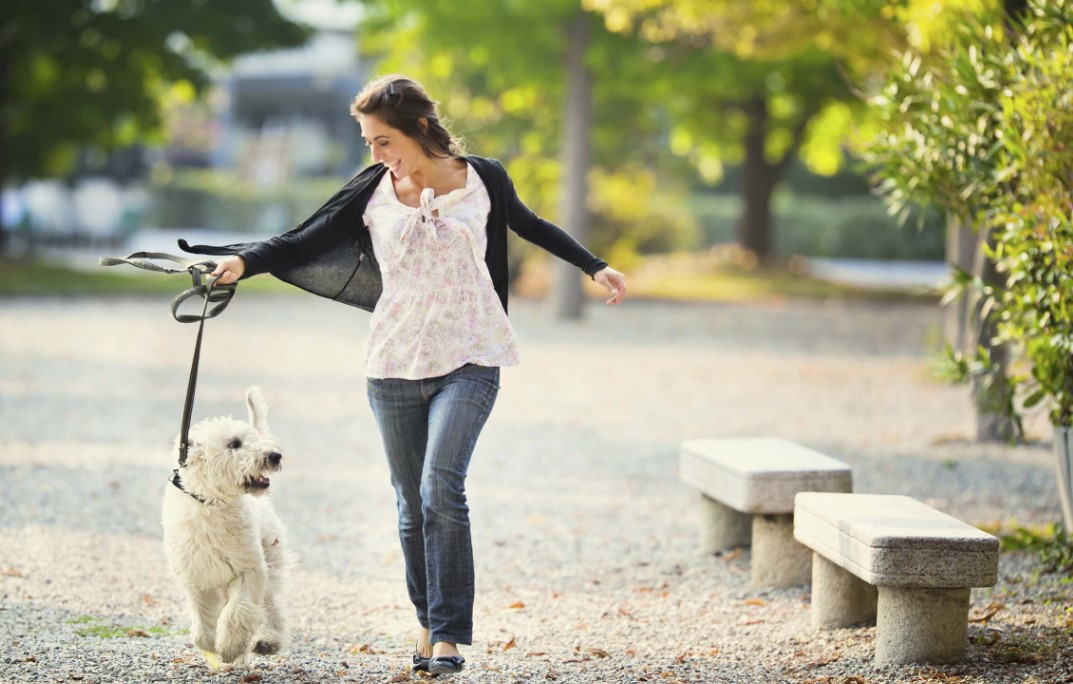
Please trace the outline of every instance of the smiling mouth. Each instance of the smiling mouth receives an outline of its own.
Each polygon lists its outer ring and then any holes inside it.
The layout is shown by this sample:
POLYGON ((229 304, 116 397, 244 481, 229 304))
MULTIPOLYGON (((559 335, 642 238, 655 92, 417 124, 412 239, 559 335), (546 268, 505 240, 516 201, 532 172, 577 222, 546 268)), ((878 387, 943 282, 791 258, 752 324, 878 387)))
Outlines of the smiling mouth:
POLYGON ((246 488, 251 489, 267 489, 270 485, 270 478, 263 476, 259 476, 248 479, 245 483, 246 488))

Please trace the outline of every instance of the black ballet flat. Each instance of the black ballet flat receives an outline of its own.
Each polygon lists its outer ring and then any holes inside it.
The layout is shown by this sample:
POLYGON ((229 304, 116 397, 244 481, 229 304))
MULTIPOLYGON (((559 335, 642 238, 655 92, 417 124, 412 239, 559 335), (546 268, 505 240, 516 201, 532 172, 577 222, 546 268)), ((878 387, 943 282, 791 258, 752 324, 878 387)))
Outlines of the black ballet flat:
POLYGON ((429 659, 428 671, 433 674, 452 674, 462 672, 465 659, 461 656, 441 656, 429 659))
POLYGON ((415 651, 412 657, 413 664, 412 669, 413 672, 428 672, 431 658, 428 658, 421 656, 415 646, 415 651))

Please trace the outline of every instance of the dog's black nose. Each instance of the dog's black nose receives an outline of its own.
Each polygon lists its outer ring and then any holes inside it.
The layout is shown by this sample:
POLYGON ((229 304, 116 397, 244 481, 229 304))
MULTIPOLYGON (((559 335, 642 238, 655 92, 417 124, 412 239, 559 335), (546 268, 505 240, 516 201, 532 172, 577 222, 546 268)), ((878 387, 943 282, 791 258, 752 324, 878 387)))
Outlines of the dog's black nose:
POLYGON ((272 452, 267 455, 268 462, 274 465, 278 465, 282 459, 282 455, 277 452, 272 452))

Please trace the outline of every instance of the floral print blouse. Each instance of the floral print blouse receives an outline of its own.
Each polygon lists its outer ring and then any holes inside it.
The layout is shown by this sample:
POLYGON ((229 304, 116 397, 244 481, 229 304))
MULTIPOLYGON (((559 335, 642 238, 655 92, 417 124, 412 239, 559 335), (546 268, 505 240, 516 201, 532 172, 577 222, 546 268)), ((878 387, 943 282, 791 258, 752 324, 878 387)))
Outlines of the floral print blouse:
POLYGON ((472 166, 467 164, 466 186, 437 197, 431 187, 421 192, 419 208, 405 205, 396 196, 390 172, 385 174, 372 196, 364 214, 383 281, 383 293, 373 312, 365 362, 366 377, 420 379, 442 376, 468 363, 486 366, 507 366, 519 363, 518 340, 496 292, 485 261, 487 238, 485 230, 491 206, 488 191, 472 166))

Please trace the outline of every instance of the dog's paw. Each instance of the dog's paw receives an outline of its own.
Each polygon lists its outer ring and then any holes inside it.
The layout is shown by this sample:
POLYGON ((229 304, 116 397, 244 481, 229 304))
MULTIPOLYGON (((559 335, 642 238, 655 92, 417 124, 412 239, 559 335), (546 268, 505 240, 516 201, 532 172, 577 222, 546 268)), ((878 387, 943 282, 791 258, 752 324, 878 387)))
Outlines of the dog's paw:
POLYGON ((246 653, 244 649, 238 648, 228 648, 227 647, 219 649, 219 658, 225 663, 231 665, 240 665, 245 661, 246 653))
POLYGON ((281 644, 277 641, 269 639, 260 639, 254 644, 253 652, 260 655, 270 655, 278 653, 280 650, 281 644))

